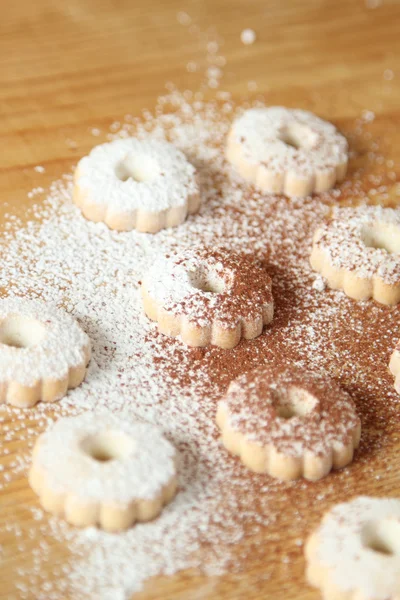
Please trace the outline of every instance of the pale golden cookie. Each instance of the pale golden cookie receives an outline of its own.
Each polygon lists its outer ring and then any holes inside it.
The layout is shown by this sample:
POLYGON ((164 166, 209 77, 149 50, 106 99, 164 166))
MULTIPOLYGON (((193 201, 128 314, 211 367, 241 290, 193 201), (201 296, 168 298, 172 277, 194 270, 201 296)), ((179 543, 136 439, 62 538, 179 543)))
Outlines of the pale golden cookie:
POLYGON ((400 600, 400 499, 359 497, 349 502, 334 506, 324 517, 321 524, 308 540, 305 549, 307 564, 307 578, 310 584, 319 589, 324 600, 400 600))
POLYGON ((126 529, 136 521, 148 521, 158 516, 163 508, 175 495, 177 486, 175 449, 162 435, 159 429, 146 423, 132 422, 111 413, 86 413, 80 416, 60 419, 47 431, 39 437, 35 446, 29 476, 30 485, 39 496, 43 509, 65 518, 70 523, 77 526, 98 526, 111 532, 126 529))
POLYGON ((174 227, 183 223, 188 215, 196 212, 200 205, 200 196, 195 168, 175 146, 166 142, 152 139, 141 140, 134 138, 113 141, 93 148, 89 155, 81 159, 75 171, 74 201, 80 208, 87 219, 97 222, 102 221, 110 228, 121 231, 136 230, 142 232, 155 233, 164 228, 174 227))
POLYGON ((0 402, 6 403, 19 407, 31 407, 41 400, 45 402, 53 402, 63 398, 69 389, 79 386, 85 377, 87 365, 90 359, 91 349, 89 338, 72 316, 63 311, 38 300, 28 300, 17 298, 0 299, 0 402))
POLYGON ((390 360, 389 365, 389 369, 395 378, 394 386, 397 392, 400 394, 400 342, 398 342, 395 349, 392 354, 390 360))
POLYGON ((141 288, 144 309, 148 317, 158 323, 159 330, 166 335, 174 337, 180 335, 183 342, 190 346, 205 346, 212 344, 226 349, 235 347, 242 338, 253 339, 261 334, 264 325, 270 323, 273 317, 273 299, 271 291, 272 283, 266 271, 247 258, 235 254, 225 249, 211 250, 196 248, 184 253, 158 259, 145 276, 141 288))
POLYGON ((267 365, 249 372, 232 381, 225 396, 219 403, 216 420, 222 434, 222 441, 227 450, 240 457, 243 463, 251 470, 285 480, 290 480, 302 477, 314 481, 326 476, 332 468, 339 469, 352 462, 354 449, 359 445, 361 426, 354 404, 349 396, 335 381, 324 375, 315 374, 299 368, 271 366, 267 365))
POLYGON ((347 168, 347 156, 348 146, 346 140, 331 123, 324 121, 311 113, 300 109, 289 109, 281 107, 247 109, 233 124, 227 139, 226 156, 230 163, 235 167, 239 174, 264 192, 303 197, 315 192, 321 192, 331 189, 335 183, 344 179, 347 168))
POLYGON ((387 305, 396 305, 400 300, 400 210, 372 206, 374 207, 347 208, 337 209, 332 220, 315 231, 310 261, 312 268, 326 278, 329 287, 342 290, 350 297, 356 300, 366 300, 370 298, 387 305))

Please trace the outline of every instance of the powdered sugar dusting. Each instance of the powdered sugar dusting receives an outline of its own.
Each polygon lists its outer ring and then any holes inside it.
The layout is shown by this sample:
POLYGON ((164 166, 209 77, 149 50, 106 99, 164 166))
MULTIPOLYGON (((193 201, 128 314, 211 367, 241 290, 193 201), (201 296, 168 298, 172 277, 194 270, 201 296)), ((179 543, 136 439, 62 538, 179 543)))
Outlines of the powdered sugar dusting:
POLYGON ((161 436, 157 428, 146 423, 132 422, 122 414, 117 416, 103 411, 99 413, 87 412, 80 416, 60 419, 39 438, 40 441, 35 452, 34 466, 44 474, 46 488, 56 493, 77 498, 82 502, 113 502, 120 506, 138 499, 156 499, 175 475, 175 451, 172 445, 161 436), (94 438, 106 435, 125 440, 127 452, 113 460, 102 462, 94 459, 89 451, 85 451, 85 441, 90 437, 94 438))
POLYGON ((39 404, 30 414, 3 406, 2 414, 5 443, 2 458, 6 467, 0 478, 3 489, 13 485, 26 475, 31 445, 52 419, 101 409, 157 425, 178 450, 182 459, 179 470, 180 491, 155 522, 136 526, 122 535, 112 535, 93 529, 79 532, 62 521, 39 513, 37 503, 32 510, 35 522, 25 531, 12 514, 3 526, 12 542, 5 549, 5 554, 24 550, 27 563, 14 575, 21 599, 58 600, 66 597, 110 599, 127 598, 151 577, 193 567, 214 574, 239 568, 247 556, 262 558, 266 585, 275 568, 277 555, 289 563, 301 560, 301 550, 295 541, 305 536, 322 503, 330 503, 339 489, 343 495, 366 492, 377 467, 382 477, 393 467, 386 459, 388 448, 393 446, 400 413, 398 398, 387 370, 387 359, 399 332, 398 310, 371 304, 356 304, 336 291, 320 294, 311 287, 315 277, 308 264, 312 235, 340 194, 352 197, 362 184, 356 179, 322 198, 294 199, 262 195, 245 185, 225 163, 223 148, 235 109, 229 96, 220 95, 220 101, 206 103, 197 95, 192 104, 174 90, 157 104, 156 117, 130 118, 109 132, 110 140, 135 134, 176 143, 198 170, 203 200, 199 214, 190 218, 182 226, 153 235, 111 232, 105 225, 86 221, 71 201, 71 176, 53 185, 46 201, 34 208, 32 221, 15 232, 12 225, 3 237, 1 281, 11 295, 39 298, 63 308, 77 318, 92 340, 93 356, 85 383, 52 408, 39 404), (364 430, 361 448, 352 467, 316 483, 281 484, 266 477, 251 475, 221 447, 214 422, 217 403, 234 377, 271 360, 280 355, 307 368, 324 369, 353 394, 364 430), (212 248, 219 244, 261 262, 271 276, 276 309, 273 325, 256 340, 242 343, 229 352, 216 348, 190 349, 157 333, 156 327, 143 315, 138 288, 150 267, 160 255, 187 250, 196 244, 212 248), (16 439, 26 441, 27 453, 14 455, 11 450, 16 439), (290 513, 290 528, 282 521, 290 505, 297 508, 290 513), (262 544, 250 543, 251 537, 262 532, 262 544))
POLYGON ((349 271, 353 271, 361 278, 366 279, 376 276, 386 283, 400 285, 400 210, 378 206, 356 208, 341 208, 334 211, 332 221, 320 229, 315 246, 324 252, 329 262, 335 267, 349 271))
POLYGON ((234 122, 230 135, 231 141, 240 146, 244 157, 249 163, 262 165, 279 173, 298 174, 304 175, 324 170, 335 169, 340 165, 347 163, 347 141, 336 129, 331 123, 324 121, 311 113, 300 109, 290 110, 283 107, 269 107, 267 108, 256 108, 248 110, 234 122))
POLYGON ((399 499, 359 497, 350 502, 337 505, 325 517, 316 534, 318 541, 310 562, 316 561, 329 570, 330 582, 342 591, 354 594, 367 599, 382 600, 395 597, 398 591, 400 564, 400 555, 398 542, 390 556, 374 549, 374 540, 383 540, 378 544, 384 544, 385 536, 392 547, 391 538, 395 539, 400 529, 400 503, 399 499))
POLYGON ((263 318, 264 313, 272 314, 273 302, 271 291, 271 281, 269 275, 257 265, 245 258, 224 249, 205 250, 201 248, 195 248, 182 254, 159 258, 151 267, 143 282, 143 286, 150 298, 163 310, 183 317, 190 322, 202 327, 209 325, 214 322, 227 329, 236 327, 238 323, 263 318))
POLYGON ((132 138, 95 146, 87 157, 82 158, 77 167, 76 183, 83 194, 89 196, 91 203, 107 205, 114 210, 119 212, 138 210, 156 212, 183 205, 190 195, 198 194, 198 188, 195 176, 195 169, 175 147, 167 143, 154 140, 139 140, 132 138))
POLYGON ((286 456, 303 457, 307 452, 315 456, 330 456, 334 448, 352 446, 359 423, 354 404, 347 393, 334 382, 322 374, 307 372, 293 365, 287 366, 276 357, 275 364, 251 371, 232 382, 224 399, 230 427, 244 435, 246 439, 261 444, 266 448, 272 447, 286 456), (290 406, 291 398, 296 398, 297 405, 303 408, 302 414, 283 419, 279 417, 279 408, 290 406))
POLYGON ((255 31, 249 28, 242 30, 241 35, 240 33, 240 38, 243 44, 248 45, 252 45, 256 40, 256 35, 255 31))
POLYGON ((62 310, 38 300, 32 300, 28 301, 21 298, 0 299, 0 322, 4 323, 7 319, 27 319, 27 322, 23 321, 21 327, 24 333, 26 328, 31 332, 35 321, 43 332, 43 339, 29 347, 21 348, 10 346, 1 339, 0 348, 0 382, 5 385, 14 381, 26 386, 31 386, 41 380, 57 380, 66 377, 70 368, 86 362, 85 356, 89 353, 90 345, 89 338, 74 319, 62 310))

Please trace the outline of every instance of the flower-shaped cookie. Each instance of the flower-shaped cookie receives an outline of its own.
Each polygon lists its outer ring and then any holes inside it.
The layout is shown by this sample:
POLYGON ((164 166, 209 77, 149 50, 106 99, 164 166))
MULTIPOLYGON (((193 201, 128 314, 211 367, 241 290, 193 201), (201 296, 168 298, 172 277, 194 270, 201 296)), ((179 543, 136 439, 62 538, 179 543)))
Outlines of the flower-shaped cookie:
POLYGON ((158 516, 162 509, 175 495, 177 483, 176 474, 176 453, 174 447, 162 435, 159 429, 146 423, 132 422, 111 413, 88 413, 79 416, 61 419, 39 437, 35 446, 29 477, 31 487, 39 496, 43 509, 64 517, 70 523, 77 526, 92 526, 98 524, 101 528, 111 531, 123 530, 129 527, 136 521, 148 521, 158 516))
POLYGON ((273 319, 273 299, 271 291, 271 280, 267 272, 245 257, 237 255, 225 249, 210 250, 197 248, 183 253, 158 259, 146 275, 141 286, 144 309, 148 317, 157 322, 160 332, 170 336, 181 336, 183 342, 191 346, 205 346, 211 344, 224 348, 231 348, 237 345, 241 338, 250 339, 257 337, 262 333, 263 326, 273 319))
POLYGON ((289 196, 306 196, 314 192, 326 191, 333 187, 337 181, 343 180, 347 169, 347 141, 336 129, 333 125, 304 110, 279 107, 249 109, 233 123, 227 142, 226 155, 229 161, 244 178, 253 183, 264 192, 275 193, 283 193, 289 196))
POLYGON ((265 366, 240 376, 231 383, 225 396, 219 403, 216 421, 222 433, 222 442, 229 451, 239 456, 244 464, 251 470, 285 480, 297 479, 302 476, 310 480, 317 480, 327 475, 332 468, 339 469, 352 462, 354 449, 359 445, 361 425, 351 398, 337 383, 326 376, 310 373, 303 369, 291 367, 265 366))
POLYGON ((136 229, 141 232, 155 233, 164 228, 177 226, 184 222, 187 216, 197 211, 200 204, 200 196, 195 168, 177 148, 166 142, 151 139, 143 140, 129 138, 115 141, 94 147, 89 155, 80 160, 75 173, 74 201, 81 209, 86 218, 95 222, 103 221, 109 228, 124 231, 136 229))
POLYGON ((341 289, 350 297, 357 300, 366 300, 372 297, 375 301, 388 305, 397 304, 400 300, 400 210, 372 206, 374 207, 344 208, 335 211, 334 219, 315 231, 310 261, 312 268, 326 278, 329 286, 333 289, 341 289))
POLYGON ((4 402, 20 407, 31 407, 41 400, 45 402, 53 402, 60 399, 67 393, 68 389, 77 387, 84 379, 91 352, 90 340, 72 316, 39 300, 28 300, 17 298, 0 299, 0 402, 4 402))
POLYGON ((324 517, 321 524, 308 540, 305 548, 307 563, 307 578, 311 585, 320 589, 324 599, 347 600, 400 600, 400 499, 359 497, 349 502, 334 506, 324 517))

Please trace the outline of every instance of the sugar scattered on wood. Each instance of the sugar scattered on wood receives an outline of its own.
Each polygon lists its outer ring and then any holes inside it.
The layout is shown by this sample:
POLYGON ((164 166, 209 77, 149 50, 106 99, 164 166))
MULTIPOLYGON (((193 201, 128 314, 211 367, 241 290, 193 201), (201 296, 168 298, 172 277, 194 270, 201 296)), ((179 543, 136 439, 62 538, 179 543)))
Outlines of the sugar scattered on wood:
POLYGON ((241 40, 244 45, 252 45, 256 40, 256 33, 253 29, 247 28, 243 30, 242 31, 240 37, 241 40))

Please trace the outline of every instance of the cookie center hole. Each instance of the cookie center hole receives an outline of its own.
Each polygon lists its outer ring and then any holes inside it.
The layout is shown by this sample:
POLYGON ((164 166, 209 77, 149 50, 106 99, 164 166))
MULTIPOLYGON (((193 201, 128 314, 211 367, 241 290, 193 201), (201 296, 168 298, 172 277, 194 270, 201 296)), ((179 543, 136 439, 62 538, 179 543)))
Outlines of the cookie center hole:
POLYGON ((400 228, 388 223, 379 223, 379 222, 369 227, 365 227, 362 233, 362 238, 365 246, 376 249, 381 249, 390 254, 400 254, 400 228))
POLYGON ((46 332, 45 326, 36 319, 20 315, 11 315, 3 320, 0 325, 0 343, 15 348, 28 348, 39 344, 45 336, 46 332))
POLYGON ((146 183, 150 182, 154 179, 157 169, 157 165, 153 158, 146 155, 137 155, 130 152, 124 159, 117 164, 116 169, 116 175, 120 180, 124 182, 130 179, 140 183, 146 183))
POLYGON ((293 387, 286 390, 280 390, 276 392, 275 406, 278 417, 285 419, 290 419, 294 417, 305 417, 316 407, 317 402, 316 398, 301 388, 293 387))
POLYGON ((378 521, 367 523, 362 533, 363 543, 364 547, 376 553, 387 557, 400 556, 400 521, 388 518, 381 521, 378 521))
POLYGON ((226 285, 224 281, 214 273, 208 273, 204 275, 195 273, 190 276, 192 286, 195 288, 208 293, 218 294, 223 293, 226 289, 226 285))
POLYGON ((280 135, 280 140, 288 146, 290 146, 298 150, 301 149, 308 149, 313 148, 316 144, 317 140, 317 136, 309 127, 298 124, 293 124, 283 129, 280 135))
POLYGON ((121 432, 115 432, 105 431, 87 437, 82 441, 81 445, 84 452, 93 459, 101 463, 106 463, 114 460, 123 459, 129 455, 134 450, 134 443, 127 435, 121 432))

